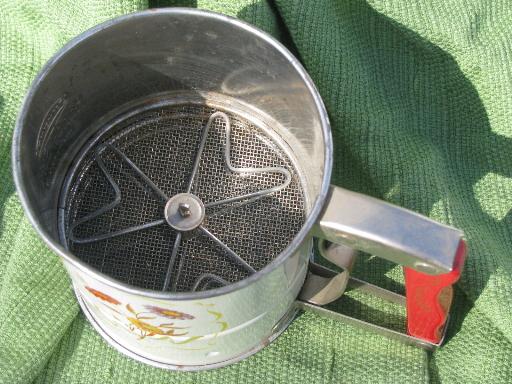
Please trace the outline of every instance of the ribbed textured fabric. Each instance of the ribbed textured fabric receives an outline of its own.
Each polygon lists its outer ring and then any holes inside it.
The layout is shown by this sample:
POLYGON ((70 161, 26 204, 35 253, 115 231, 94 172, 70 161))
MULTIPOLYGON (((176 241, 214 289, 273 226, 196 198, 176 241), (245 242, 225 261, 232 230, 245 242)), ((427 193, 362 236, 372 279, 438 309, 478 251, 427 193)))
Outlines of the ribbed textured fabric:
MULTIPOLYGON (((512 382, 512 4, 508 1, 428 0, 414 2, 358 0, 193 1, 81 1, 0 0, 0 383, 272 383, 479 382, 501 383, 512 382), (244 19, 279 38, 299 57, 318 87, 330 114, 335 144, 333 183, 390 201, 465 230, 470 250, 463 278, 457 287, 451 326, 445 347, 432 354, 368 332, 306 313, 297 319, 279 339, 261 352, 243 362, 210 372, 176 373, 146 366, 123 356, 107 346, 79 312, 65 272, 58 258, 44 246, 25 219, 13 186, 10 164, 11 139, 15 118, 28 87, 40 67, 67 39, 108 18, 149 7, 175 5, 210 9, 244 19)), ((388 288, 396 288, 401 278, 401 269, 377 258, 363 259, 356 268, 359 276, 388 288)), ((369 305, 346 305, 362 317, 372 317, 369 305)))

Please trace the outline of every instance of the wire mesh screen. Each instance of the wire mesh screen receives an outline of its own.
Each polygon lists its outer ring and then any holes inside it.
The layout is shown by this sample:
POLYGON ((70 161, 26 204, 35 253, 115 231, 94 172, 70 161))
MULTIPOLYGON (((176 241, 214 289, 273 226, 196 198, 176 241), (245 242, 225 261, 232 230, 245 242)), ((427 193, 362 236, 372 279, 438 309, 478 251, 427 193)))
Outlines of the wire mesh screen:
POLYGON ((117 123, 82 158, 71 179, 71 188, 65 192, 65 219, 62 223, 69 250, 91 266, 120 281, 139 287, 157 290, 168 289, 180 291, 202 290, 239 281, 270 263, 291 241, 305 222, 304 193, 297 173, 282 146, 263 130, 239 116, 226 112, 223 118, 211 118, 217 110, 197 104, 184 104, 147 110, 117 123), (197 230, 181 233, 172 228, 164 219, 164 206, 170 197, 185 191, 189 183, 191 192, 205 204, 205 220, 197 230), (234 172, 235 169, 257 169, 257 172, 234 172), (196 160, 198 164, 196 175, 191 177, 196 160), (204 147, 198 152, 204 138, 204 147))

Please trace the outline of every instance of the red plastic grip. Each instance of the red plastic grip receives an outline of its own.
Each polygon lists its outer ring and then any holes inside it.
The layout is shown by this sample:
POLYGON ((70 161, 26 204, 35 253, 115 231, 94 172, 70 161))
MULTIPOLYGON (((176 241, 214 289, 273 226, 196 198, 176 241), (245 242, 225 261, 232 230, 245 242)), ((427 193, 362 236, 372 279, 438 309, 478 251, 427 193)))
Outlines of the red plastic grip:
POLYGON ((408 268, 404 268, 405 272, 406 301, 407 317, 407 330, 410 335, 436 344, 442 341, 443 329, 447 319, 453 296, 453 285, 460 277, 464 263, 466 254, 466 244, 462 239, 456 252, 453 270, 449 273, 437 275, 430 275, 408 268))

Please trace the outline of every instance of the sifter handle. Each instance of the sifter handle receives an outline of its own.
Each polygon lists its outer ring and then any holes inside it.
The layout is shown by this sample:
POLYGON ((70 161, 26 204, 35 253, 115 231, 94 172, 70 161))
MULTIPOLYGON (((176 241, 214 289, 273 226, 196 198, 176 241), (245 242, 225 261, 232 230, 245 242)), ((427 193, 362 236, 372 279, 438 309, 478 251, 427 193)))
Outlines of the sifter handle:
MULTIPOLYGON (((313 233, 317 237, 358 250, 380 256, 403 266, 405 271, 406 290, 407 323, 408 333, 412 336, 436 344, 441 342, 453 294, 452 286, 460 277, 466 254, 466 247, 463 237, 463 233, 459 230, 437 222, 413 212, 377 199, 337 187, 331 186, 327 200, 313 233)), ((331 261, 338 265, 337 260, 331 261)))

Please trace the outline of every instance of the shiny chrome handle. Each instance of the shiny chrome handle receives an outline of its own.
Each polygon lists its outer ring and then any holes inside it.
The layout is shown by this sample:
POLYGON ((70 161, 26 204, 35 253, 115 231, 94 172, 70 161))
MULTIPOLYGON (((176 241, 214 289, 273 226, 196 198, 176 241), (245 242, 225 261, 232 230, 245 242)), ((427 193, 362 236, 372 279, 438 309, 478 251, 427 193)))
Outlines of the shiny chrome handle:
POLYGON ((452 271, 455 262, 455 258, 463 233, 459 230, 437 222, 413 212, 371 197, 337 187, 332 186, 313 234, 318 237, 384 258, 417 271, 433 275, 446 273, 452 271))

